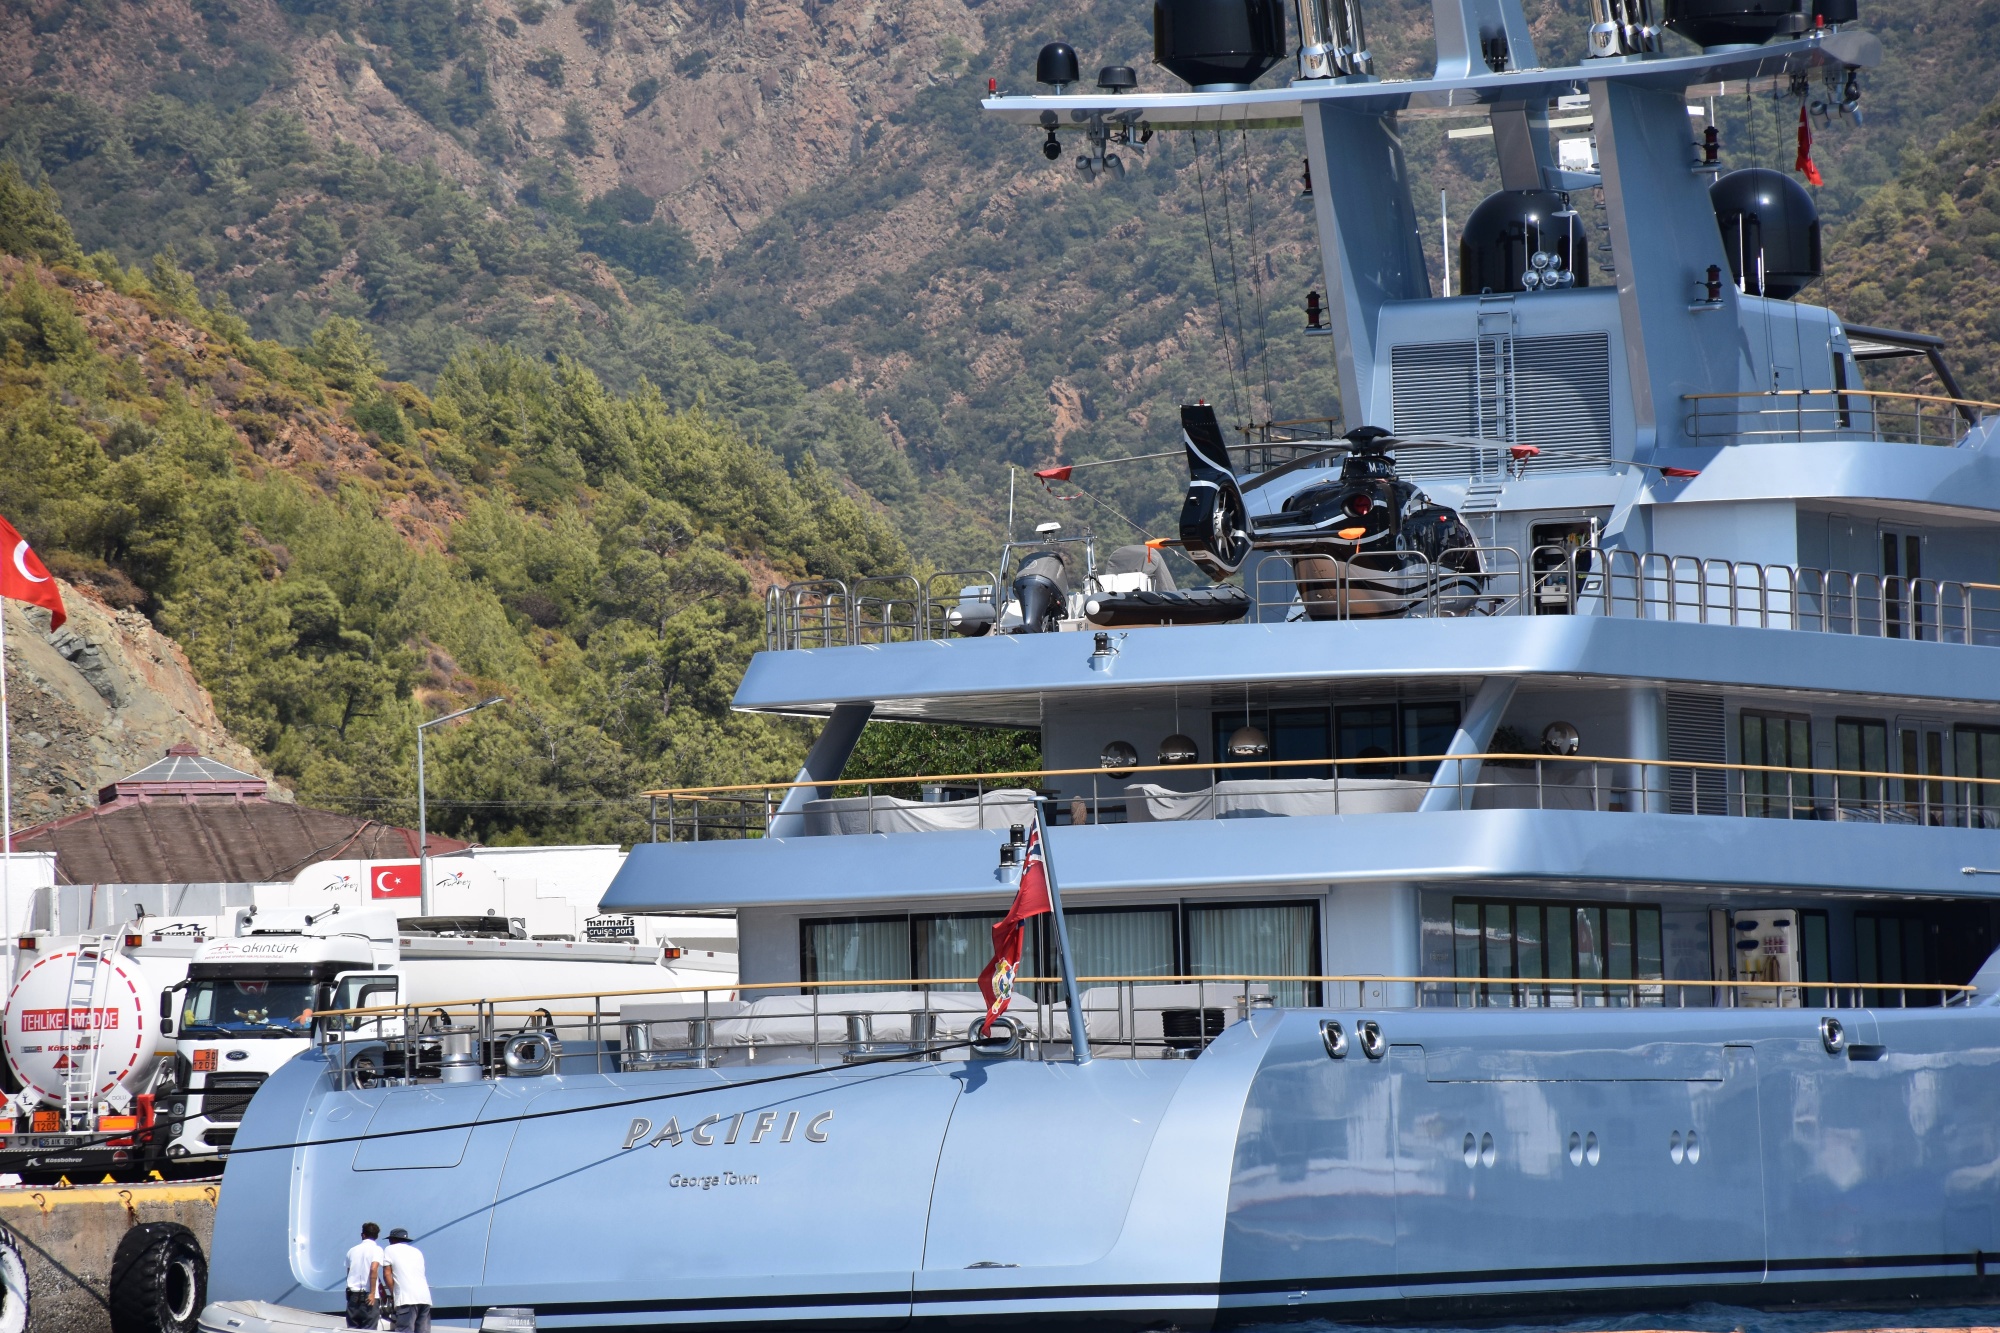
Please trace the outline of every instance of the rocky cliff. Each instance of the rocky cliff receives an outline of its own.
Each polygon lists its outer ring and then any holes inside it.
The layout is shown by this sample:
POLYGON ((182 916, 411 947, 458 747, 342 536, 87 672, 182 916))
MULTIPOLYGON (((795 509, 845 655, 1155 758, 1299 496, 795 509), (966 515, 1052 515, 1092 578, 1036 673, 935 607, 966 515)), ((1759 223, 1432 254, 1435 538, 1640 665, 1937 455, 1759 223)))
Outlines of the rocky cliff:
MULTIPOLYGON (((255 755, 231 736, 181 650, 137 611, 115 609, 81 586, 62 583, 67 623, 50 634, 48 613, 10 601, 4 603, 15 826, 42 822, 95 804, 98 789, 159 759, 170 745, 186 741, 220 762, 271 777, 255 755)), ((290 799, 282 788, 272 786, 274 799, 290 799)))

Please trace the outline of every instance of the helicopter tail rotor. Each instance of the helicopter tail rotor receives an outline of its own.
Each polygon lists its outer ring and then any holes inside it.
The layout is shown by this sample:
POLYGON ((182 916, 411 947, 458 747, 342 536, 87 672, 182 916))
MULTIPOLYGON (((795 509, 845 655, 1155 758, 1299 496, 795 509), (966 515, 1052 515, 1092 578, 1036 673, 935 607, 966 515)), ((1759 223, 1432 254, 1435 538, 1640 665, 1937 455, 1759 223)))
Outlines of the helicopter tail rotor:
POLYGON ((1230 462, 1227 445, 1212 406, 1182 405, 1181 418, 1191 480, 1180 517, 1180 536, 1184 551, 1207 574, 1218 581, 1237 571, 1252 550, 1247 507, 1230 462))

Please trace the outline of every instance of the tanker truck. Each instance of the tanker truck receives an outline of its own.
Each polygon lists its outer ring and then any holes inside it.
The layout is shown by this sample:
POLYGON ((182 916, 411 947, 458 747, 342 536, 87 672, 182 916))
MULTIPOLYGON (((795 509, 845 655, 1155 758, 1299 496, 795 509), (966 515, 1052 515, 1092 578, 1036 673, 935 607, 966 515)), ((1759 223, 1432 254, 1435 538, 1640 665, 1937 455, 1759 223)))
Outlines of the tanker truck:
MULTIPOLYGON (((41 942, 9 997, 4 1026, 7 1061, 21 1088, 0 1107, 0 1173, 16 1173, 27 1185, 218 1173, 245 1110, 264 1079, 313 1042, 315 1012, 366 1007, 435 1005, 484 997, 648 990, 735 980, 734 949, 685 948, 671 942, 525 937, 517 924, 497 915, 399 918, 388 905, 344 912, 339 904, 312 914, 293 908, 249 909, 226 921, 133 922, 114 934, 41 942)), ((383 1038, 404 1036, 399 1018, 369 1020, 383 1038)), ((363 1041, 358 1060, 374 1058, 363 1041)))

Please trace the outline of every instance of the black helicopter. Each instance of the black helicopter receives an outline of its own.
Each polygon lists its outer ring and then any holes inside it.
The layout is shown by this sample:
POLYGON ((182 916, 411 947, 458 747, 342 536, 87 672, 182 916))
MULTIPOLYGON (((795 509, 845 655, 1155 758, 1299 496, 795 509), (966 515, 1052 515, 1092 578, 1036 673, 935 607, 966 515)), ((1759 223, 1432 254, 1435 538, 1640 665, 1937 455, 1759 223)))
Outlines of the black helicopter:
POLYGON ((1453 509, 1433 503, 1420 489, 1398 476, 1392 450, 1401 442, 1380 427, 1360 427, 1334 443, 1238 483, 1213 407, 1193 404, 1180 409, 1191 480, 1180 517, 1181 546, 1203 571, 1218 580, 1238 571, 1254 550, 1278 551, 1290 560, 1306 616, 1317 619, 1402 617, 1427 608, 1434 615, 1461 615, 1474 611, 1486 578, 1472 533, 1453 509), (1277 513, 1251 518, 1244 495, 1334 453, 1344 453, 1339 478, 1307 486, 1288 497, 1277 513))

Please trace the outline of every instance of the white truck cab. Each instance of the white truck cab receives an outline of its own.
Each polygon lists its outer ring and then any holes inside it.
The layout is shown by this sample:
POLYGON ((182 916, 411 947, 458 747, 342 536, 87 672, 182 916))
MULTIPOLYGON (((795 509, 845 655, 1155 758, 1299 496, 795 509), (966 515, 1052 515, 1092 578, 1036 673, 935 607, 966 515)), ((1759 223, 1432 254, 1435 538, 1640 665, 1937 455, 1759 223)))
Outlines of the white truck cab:
POLYGON ((316 1010, 397 1003, 398 977, 377 969, 376 945, 360 934, 319 935, 275 924, 244 935, 207 941, 197 948, 184 981, 161 994, 161 1036, 173 1038, 173 1073, 159 1100, 159 1118, 169 1125, 167 1159, 209 1158, 232 1143, 245 1109, 263 1080, 310 1044, 316 1010))

